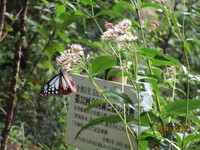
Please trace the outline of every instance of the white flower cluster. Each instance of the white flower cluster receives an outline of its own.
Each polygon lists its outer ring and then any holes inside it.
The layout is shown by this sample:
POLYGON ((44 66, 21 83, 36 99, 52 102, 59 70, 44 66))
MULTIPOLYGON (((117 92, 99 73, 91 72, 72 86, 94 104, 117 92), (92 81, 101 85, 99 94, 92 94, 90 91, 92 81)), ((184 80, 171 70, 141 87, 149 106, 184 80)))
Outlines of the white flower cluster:
POLYGON ((137 36, 133 36, 131 32, 128 30, 131 28, 132 24, 130 20, 126 19, 120 22, 115 26, 111 23, 106 24, 105 26, 107 30, 107 31, 104 32, 101 38, 102 38, 103 41, 112 41, 112 40, 116 42, 131 42, 136 40, 137 38, 137 36))
POLYGON ((71 47, 72 48, 65 51, 62 53, 60 54, 62 55, 56 58, 57 64, 58 65, 62 66, 64 72, 70 72, 72 69, 73 65, 76 65, 82 58, 82 57, 84 54, 82 46, 78 44, 72 44, 71 47))

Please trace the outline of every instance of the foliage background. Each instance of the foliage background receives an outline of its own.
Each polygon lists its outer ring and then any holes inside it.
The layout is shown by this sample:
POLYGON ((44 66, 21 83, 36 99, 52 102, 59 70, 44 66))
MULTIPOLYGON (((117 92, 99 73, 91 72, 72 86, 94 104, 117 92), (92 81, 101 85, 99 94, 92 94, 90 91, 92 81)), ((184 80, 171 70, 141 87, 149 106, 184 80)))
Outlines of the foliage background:
MULTIPOLYGON (((29 5, 28 12, 26 29, 27 29, 26 37, 22 49, 22 55, 20 67, 20 74, 18 80, 18 89, 23 91, 23 99, 20 103, 17 116, 13 125, 10 135, 10 143, 16 143, 22 145, 26 148, 30 148, 30 146, 52 148, 64 147, 63 143, 64 139, 67 112, 65 107, 68 101, 67 96, 51 97, 48 99, 38 99, 38 94, 42 85, 55 74, 60 70, 56 64, 55 59, 58 55, 69 47, 71 43, 82 43, 87 49, 85 53, 93 52, 97 57, 101 48, 97 42, 101 42, 101 33, 94 20, 88 13, 94 13, 99 24, 104 31, 104 24, 110 22, 115 23, 126 18, 133 20, 133 26, 139 30, 138 23, 138 19, 135 10, 127 5, 120 5, 130 3, 130 1, 122 1, 118 0, 110 1, 105 1, 95 0, 94 3, 90 0, 89 1, 81 0, 77 3, 77 1, 70 1, 60 0, 56 1, 50 0, 36 0, 34 1, 29 1, 29 5), (31 70, 35 66, 33 73, 28 80, 28 85, 25 89, 21 89, 31 70), (92 12, 91 5, 94 7, 94 12, 92 12)), ((172 56, 178 59, 182 64, 186 64, 183 52, 180 45, 167 22, 165 15, 162 11, 149 7, 143 9, 141 18, 144 20, 145 28, 153 30, 150 34, 145 30, 145 36, 148 43, 148 47, 160 50, 167 56, 172 56), (155 31, 151 26, 153 20, 159 21, 160 27, 155 31)), ((0 85, 0 132, 3 128, 5 119, 5 100, 10 83, 13 66, 13 60, 15 48, 15 44, 19 36, 20 20, 17 19, 5 38, 0 44, 0 66, 1 72, 0 85)), ((186 39, 200 39, 200 2, 197 0, 186 1, 185 26, 186 39)), ((6 31, 22 5, 23 0, 15 0, 17 1, 8 0, 3 33, 6 31)), ((191 51, 190 60, 190 67, 194 74, 200 74, 200 46, 193 41, 188 42, 191 51)), ((183 1, 175 0, 164 2, 175 11, 179 22, 183 22, 183 1)), ((200 95, 199 84, 196 84, 190 88, 190 98, 198 99, 200 95)), ((178 87, 186 92, 186 83, 181 80, 181 75, 179 82, 178 87)), ((180 92, 175 98, 185 98, 180 92)), ((167 96, 171 91, 164 91, 167 96)), ((146 0, 142 0, 143 3, 152 1, 146 0)))

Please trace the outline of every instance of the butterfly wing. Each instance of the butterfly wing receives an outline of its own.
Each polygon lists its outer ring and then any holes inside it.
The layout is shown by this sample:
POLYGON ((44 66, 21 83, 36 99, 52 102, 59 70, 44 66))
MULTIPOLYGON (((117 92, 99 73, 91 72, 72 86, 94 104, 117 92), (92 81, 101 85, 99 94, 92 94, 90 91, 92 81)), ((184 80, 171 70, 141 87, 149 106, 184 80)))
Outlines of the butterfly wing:
POLYGON ((55 76, 46 83, 43 87, 40 92, 40 97, 42 98, 46 98, 46 97, 60 94, 67 95, 65 94, 70 94, 72 92, 76 92, 76 86, 74 81, 70 78, 62 73, 61 69, 60 72, 60 73, 55 76))

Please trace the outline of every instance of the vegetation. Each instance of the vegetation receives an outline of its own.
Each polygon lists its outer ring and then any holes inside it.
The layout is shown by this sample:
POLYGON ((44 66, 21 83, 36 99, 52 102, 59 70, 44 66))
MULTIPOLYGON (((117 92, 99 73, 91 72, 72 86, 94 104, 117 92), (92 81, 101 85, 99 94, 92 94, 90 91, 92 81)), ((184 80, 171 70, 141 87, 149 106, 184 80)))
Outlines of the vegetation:
MULTIPOLYGON (((59 61, 71 44, 78 43, 84 47, 84 56, 74 51, 78 58, 75 64, 71 64, 67 70, 73 72, 87 75, 98 91, 104 98, 105 103, 109 103, 116 112, 115 118, 110 122, 110 116, 98 118, 90 122, 77 132, 77 136, 89 127, 104 121, 111 123, 123 122, 126 129, 127 138, 131 146, 131 137, 136 140, 138 149, 146 150, 158 147, 162 149, 199 149, 200 141, 199 131, 200 127, 200 121, 199 117, 200 103, 199 85, 200 81, 200 39, 200 26, 199 22, 200 16, 200 0, 183 1, 175 0, 168 1, 130 0, 101 1, 83 0, 75 1, 59 0, 55 1, 49 0, 37 0, 33 1, 23 0, 12 1, 8 0, 1 0, 0 11, 0 46, 1 50, 0 57, 1 78, 0 95, 0 113, 1 149, 28 149, 76 149, 64 144, 67 115, 66 105, 69 101, 68 96, 52 96, 47 99, 38 98, 39 92, 42 87, 54 74, 58 73, 60 67, 56 63, 66 70, 66 64, 59 61), (122 90, 112 89, 101 90, 95 82, 94 77, 103 78, 105 70, 110 69, 108 75, 113 76, 116 72, 109 68, 119 65, 118 77, 128 77, 128 84, 132 84, 138 97, 136 104, 126 95, 122 85, 122 90), (115 109, 116 104, 122 108, 125 115, 128 108, 134 109, 138 117, 134 118, 121 114, 115 109), (165 132, 165 127, 173 127, 169 132, 165 132), (110 102, 109 98, 114 98, 116 103, 110 102), (126 123, 134 121, 131 126, 126 123)), ((103 103, 96 102, 87 109, 103 103)))

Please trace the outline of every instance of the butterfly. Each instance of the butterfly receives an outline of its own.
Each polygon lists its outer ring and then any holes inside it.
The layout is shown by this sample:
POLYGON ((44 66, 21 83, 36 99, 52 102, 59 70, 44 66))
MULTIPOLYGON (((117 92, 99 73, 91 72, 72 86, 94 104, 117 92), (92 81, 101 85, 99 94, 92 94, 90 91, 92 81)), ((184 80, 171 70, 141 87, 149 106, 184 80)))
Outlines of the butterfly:
POLYGON ((69 94, 73 92, 76 92, 76 85, 74 81, 69 77, 68 76, 63 74, 62 70, 60 70, 60 73, 56 75, 45 84, 41 90, 39 96, 41 98, 45 98, 49 96, 52 96, 61 94, 65 95, 69 94))

